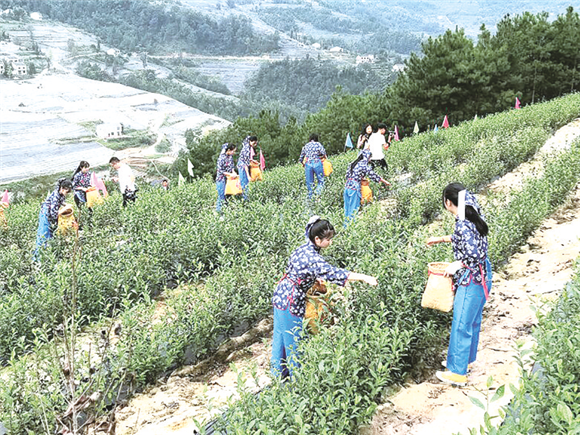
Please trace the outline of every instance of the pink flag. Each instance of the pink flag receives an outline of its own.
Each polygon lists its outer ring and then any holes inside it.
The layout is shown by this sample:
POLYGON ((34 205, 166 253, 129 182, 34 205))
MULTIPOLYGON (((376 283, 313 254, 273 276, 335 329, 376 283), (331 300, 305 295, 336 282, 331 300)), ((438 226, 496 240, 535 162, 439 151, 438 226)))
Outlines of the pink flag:
POLYGON ((260 151, 260 169, 263 171, 265 169, 266 165, 264 157, 261 150, 260 151))
POLYGON ((518 97, 516 97, 515 108, 515 109, 519 109, 521 108, 520 105, 520 99, 519 101, 518 97))
POLYGON ((395 125, 395 133, 394 140, 396 141, 400 141, 398 129, 397 125, 395 125))
POLYGON ((443 128, 449 128, 449 124, 447 115, 446 114, 442 125, 443 128))
POLYGON ((250 146, 250 160, 253 160, 255 155, 255 152, 254 147, 250 146))
POLYGON ((97 186, 95 186, 98 190, 102 191, 104 197, 106 198, 108 195, 107 189, 102 179, 98 178, 97 181, 97 186))
POLYGON ((97 177, 95 172, 92 172, 91 179, 91 185, 97 189, 103 192, 103 196, 107 198, 108 194, 106 187, 104 183, 101 179, 97 177))
POLYGON ((9 199, 8 190, 5 190, 4 194, 3 194, 1 202, 5 203, 7 206, 9 203, 9 199))

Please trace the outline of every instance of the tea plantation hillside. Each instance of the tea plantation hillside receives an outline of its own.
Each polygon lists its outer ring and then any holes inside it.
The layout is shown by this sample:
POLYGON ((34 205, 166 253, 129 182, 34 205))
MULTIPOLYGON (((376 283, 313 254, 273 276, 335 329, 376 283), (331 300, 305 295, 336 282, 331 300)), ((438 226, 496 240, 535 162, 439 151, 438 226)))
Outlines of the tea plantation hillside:
MULTIPOLYGON (((65 427, 73 431, 97 415, 107 414, 118 402, 172 368, 208 355, 233 329, 256 321, 270 314, 272 292, 285 267, 289 254, 302 242, 306 220, 314 213, 324 216, 340 228, 343 220, 342 197, 346 167, 356 156, 354 152, 333 157, 334 171, 319 202, 311 210, 306 207, 303 167, 295 164, 266 172, 266 181, 252 185, 250 203, 231 202, 222 218, 214 213, 216 191, 211 179, 204 179, 166 191, 143 189, 135 205, 122 209, 118 193, 97 208, 78 239, 55 239, 43 253, 40 265, 32 262, 39 203, 22 204, 8 209, 8 229, 0 229, 4 243, 0 248, 0 359, 5 366, 0 377, 0 419, 12 433, 52 433, 65 427), (163 311, 154 298, 164 293, 163 311)), ((387 156, 393 190, 378 194, 391 205, 379 202, 367 207, 354 224, 339 232, 327 254, 333 264, 379 277, 379 286, 371 289, 354 286, 347 290, 345 302, 337 306, 342 322, 303 344, 304 364, 291 390, 275 383, 258 397, 247 394, 227 415, 228 433, 282 433, 337 434, 355 433, 359 425, 369 420, 384 387, 400 380, 417 362, 436 353, 442 344, 441 329, 450 321, 448 316, 419 308, 427 262, 451 257, 449 247, 424 248, 429 223, 439 214, 441 190, 449 181, 459 181, 475 192, 532 157, 554 130, 576 118, 580 112, 580 94, 464 123, 449 130, 420 134, 392 146, 387 156)), ((486 210, 491 229, 490 254, 495 267, 501 264, 578 182, 580 171, 579 143, 547 160, 545 171, 514 195, 494 198, 486 210)), ((450 231, 452 219, 444 218, 444 226, 450 231)))

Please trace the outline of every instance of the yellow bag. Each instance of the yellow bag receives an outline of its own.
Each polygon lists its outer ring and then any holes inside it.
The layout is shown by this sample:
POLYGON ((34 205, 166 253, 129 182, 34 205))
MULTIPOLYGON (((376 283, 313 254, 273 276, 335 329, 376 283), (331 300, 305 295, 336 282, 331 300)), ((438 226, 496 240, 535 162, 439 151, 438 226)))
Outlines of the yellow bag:
POLYGON ((88 208, 93 208, 94 205, 99 205, 104 203, 104 200, 100 194, 99 190, 94 187, 91 187, 87 189, 86 194, 86 203, 88 208))
POLYGON ((373 198, 373 194, 371 189, 369 180, 365 179, 361 180, 361 190, 362 202, 364 203, 368 203, 372 202, 373 198))
POLYGON ((326 285, 318 283, 318 280, 309 290, 307 293, 306 302, 305 317, 308 321, 308 329, 310 334, 315 335, 319 332, 318 324, 326 319, 330 311, 330 291, 327 290, 326 285))
POLYGON ((226 184, 225 193, 225 195, 238 195, 242 194, 242 190, 240 182, 239 177, 234 179, 228 177, 226 184))
POLYGON ((428 273, 429 275, 426 287, 422 297, 421 306, 424 308, 429 308, 439 310, 445 312, 449 312, 453 309, 454 296, 452 278, 443 276, 444 271, 450 263, 440 262, 436 262, 428 264, 428 273))
POLYGON ((328 176, 333 172, 333 168, 331 162, 327 159, 322 159, 324 176, 328 176))
POLYGON ((250 181, 254 182, 257 181, 263 181, 263 174, 261 169, 260 168, 258 163, 251 162, 250 165, 250 181))
POLYGON ((77 234, 78 230, 78 226, 75 219, 73 207, 69 204, 64 204, 60 209, 58 215, 58 227, 56 233, 61 236, 72 235, 77 234))

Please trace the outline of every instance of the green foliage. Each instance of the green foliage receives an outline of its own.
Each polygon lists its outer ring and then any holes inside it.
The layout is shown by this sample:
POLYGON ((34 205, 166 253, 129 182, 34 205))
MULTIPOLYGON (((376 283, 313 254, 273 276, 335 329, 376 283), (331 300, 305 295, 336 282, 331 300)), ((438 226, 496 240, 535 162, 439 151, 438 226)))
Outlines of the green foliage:
MULTIPOLYGON (((534 331, 537 344, 531 356, 535 362, 534 369, 530 372, 522 367, 522 377, 517 386, 509 385, 515 397, 509 406, 505 407, 501 412, 506 415, 503 424, 497 428, 490 425, 480 429, 482 434, 498 435, 520 433, 550 434, 561 433, 577 433, 580 428, 580 336, 578 332, 580 325, 580 276, 578 272, 558 301, 550 304, 551 311, 546 314, 539 313, 539 324, 534 331)), ((479 433, 474 428, 471 433, 479 433)))
MULTIPOLYGON (((104 322, 105 317, 116 317, 123 327, 118 342, 111 348, 99 378, 115 384, 110 388, 97 385, 111 396, 98 406, 104 407, 117 390, 134 391, 183 362, 192 362, 210 353, 235 327, 262 319, 271 311, 271 295, 293 249, 302 242, 304 225, 312 211, 325 216, 339 227, 343 218, 342 201, 344 178, 334 175, 328 178, 324 195, 312 209, 306 207, 302 165, 295 164, 268 171, 264 182, 251 184, 251 203, 230 202, 222 220, 213 211, 216 186, 207 178, 168 190, 141 188, 137 202, 123 209, 116 191, 103 205, 96 207, 90 225, 87 221, 79 243, 81 251, 74 275, 77 292, 74 313, 79 329, 104 322), (153 298, 165 291, 163 303, 153 298)), ((256 397, 243 393, 242 402, 227 414, 232 433, 242 433, 253 424, 257 433, 354 433, 359 425, 368 421, 385 386, 400 381, 419 360, 433 358, 445 337, 440 333, 450 316, 422 309, 419 303, 425 280, 425 263, 451 257, 449 247, 424 248, 429 229, 421 225, 439 211, 441 187, 459 175, 453 168, 464 164, 467 169, 460 180, 477 189, 529 157, 545 139, 547 132, 577 116, 580 98, 576 95, 470 123, 443 133, 418 135, 394 146, 387 156, 393 173, 409 167, 409 151, 417 162, 413 169, 422 175, 408 185, 393 180, 394 199, 403 198, 420 183, 430 183, 423 200, 410 207, 403 200, 395 202, 387 220, 380 204, 371 205, 345 230, 340 232, 326 255, 335 265, 378 276, 379 286, 372 288, 354 286, 346 292, 345 301, 339 304, 341 323, 303 344, 304 362, 293 389, 276 385, 256 397), (421 172, 420 163, 432 161, 438 161, 442 176, 433 167, 421 172), (500 125, 515 129, 506 138, 500 125), (481 141, 485 139, 486 149, 482 152, 481 141)), ((71 313, 70 287, 74 277, 70 265, 71 240, 55 238, 43 252, 41 265, 30 262, 38 216, 38 202, 11 207, 7 213, 9 228, 3 231, 0 252, 0 357, 21 379, 27 366, 19 363, 28 351, 40 352, 44 343, 58 343, 62 323, 71 313)), ((511 222, 504 238, 502 225, 522 198, 533 199, 544 216, 563 198, 580 174, 578 147, 550 162, 543 176, 509 198, 497 198, 487 210, 491 229, 490 256, 498 266, 540 219, 540 213, 511 222), (531 197, 532 191, 550 193, 531 197)), ((60 392, 64 381, 53 360, 44 357, 42 371, 56 374, 35 379, 18 389, 12 378, 0 380, 0 417, 14 434, 25 433, 24 427, 40 433, 43 424, 54 428, 54 416, 63 410, 62 396, 42 398, 49 420, 43 423, 36 391, 39 384, 60 392)), ((344 173, 355 152, 331 158, 337 175, 344 173)), ((86 355, 80 353, 78 367, 88 370, 86 355)), ((441 224, 449 232, 454 222, 448 215, 441 224)))
POLYGON ((381 90, 381 81, 378 75, 367 65, 356 67, 340 67, 330 62, 307 58, 305 59, 293 60, 287 59, 263 65, 252 77, 245 82, 245 97, 257 103, 273 100, 283 101, 302 110, 306 110, 311 112, 324 106, 338 85, 346 93, 355 95, 362 94, 366 91, 372 92, 381 90))
POLYGON ((154 2, 110 0, 105 8, 100 0, 80 0, 72 2, 65 0, 27 0, 23 1, 3 0, 1 4, 3 9, 18 7, 23 8, 28 12, 40 12, 44 16, 79 27, 98 36, 106 44, 130 52, 138 50, 147 52, 182 51, 222 55, 231 54, 236 55, 265 53, 278 48, 278 35, 259 35, 254 32, 249 19, 238 16, 230 16, 218 20, 185 7, 176 2, 154 2))
POLYGON ((429 38, 422 46, 423 56, 414 53, 407 62, 405 71, 387 91, 385 96, 383 117, 399 123, 410 132, 416 120, 420 126, 441 124, 444 114, 453 123, 513 107, 516 95, 525 104, 548 100, 578 89, 579 74, 578 70, 580 31, 580 17, 570 6, 565 14, 561 15, 553 22, 549 22, 547 13, 507 16, 497 25, 498 31, 493 37, 485 26, 481 27, 479 39, 476 45, 465 35, 464 30, 448 31, 436 38, 429 38))

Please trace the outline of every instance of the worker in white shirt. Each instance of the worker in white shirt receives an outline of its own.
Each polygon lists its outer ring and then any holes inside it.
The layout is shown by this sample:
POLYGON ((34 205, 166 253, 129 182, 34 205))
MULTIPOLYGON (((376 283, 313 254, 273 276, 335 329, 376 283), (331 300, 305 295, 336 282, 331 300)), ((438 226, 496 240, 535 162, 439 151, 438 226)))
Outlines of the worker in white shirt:
POLYGON ((370 163, 372 168, 376 169, 376 165, 380 165, 383 170, 388 170, 384 152, 389 148, 392 137, 391 133, 386 141, 385 136, 388 127, 383 123, 379 123, 377 126, 377 131, 372 133, 369 138, 366 146, 371 152, 371 156, 370 163))
POLYGON ((120 190, 123 196, 123 206, 125 207, 129 201, 133 202, 137 199, 136 193, 137 189, 135 185, 135 178, 132 170, 127 164, 123 163, 116 157, 112 157, 109 162, 112 167, 117 171, 118 177, 113 177, 113 181, 117 182, 118 180, 120 190))

